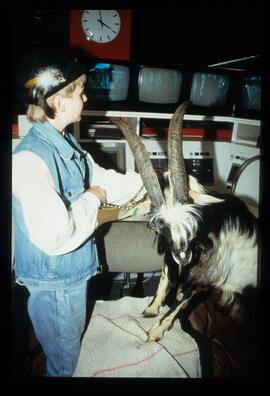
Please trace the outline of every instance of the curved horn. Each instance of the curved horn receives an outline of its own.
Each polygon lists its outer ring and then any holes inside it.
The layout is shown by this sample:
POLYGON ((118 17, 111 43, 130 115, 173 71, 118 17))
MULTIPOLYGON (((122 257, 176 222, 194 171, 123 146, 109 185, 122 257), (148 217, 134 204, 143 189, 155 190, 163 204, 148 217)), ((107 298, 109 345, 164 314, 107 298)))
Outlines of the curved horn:
POLYGON ((138 169, 143 181, 145 187, 147 191, 152 204, 154 208, 158 208, 163 204, 164 200, 158 179, 157 175, 153 167, 151 160, 147 151, 144 145, 139 137, 130 126, 126 123, 122 121, 114 121, 115 124, 120 128, 124 135, 130 147, 135 159, 138 169))
POLYGON ((170 186, 173 194, 173 203, 182 202, 186 202, 188 198, 188 189, 186 171, 183 155, 182 140, 182 127, 183 119, 186 109, 190 103, 188 101, 181 104, 176 110, 171 120, 169 125, 168 140, 168 165, 170 186))

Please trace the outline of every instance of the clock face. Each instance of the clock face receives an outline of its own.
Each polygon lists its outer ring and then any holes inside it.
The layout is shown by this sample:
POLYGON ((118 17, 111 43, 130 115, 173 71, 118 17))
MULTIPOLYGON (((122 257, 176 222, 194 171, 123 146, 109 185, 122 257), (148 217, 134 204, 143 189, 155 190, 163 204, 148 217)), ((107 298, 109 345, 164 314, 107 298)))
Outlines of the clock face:
POLYGON ((108 43, 115 39, 118 35, 120 31, 121 25, 121 21, 119 13, 115 10, 84 10, 82 17, 82 27, 86 35, 86 38, 100 44, 104 43, 108 43))

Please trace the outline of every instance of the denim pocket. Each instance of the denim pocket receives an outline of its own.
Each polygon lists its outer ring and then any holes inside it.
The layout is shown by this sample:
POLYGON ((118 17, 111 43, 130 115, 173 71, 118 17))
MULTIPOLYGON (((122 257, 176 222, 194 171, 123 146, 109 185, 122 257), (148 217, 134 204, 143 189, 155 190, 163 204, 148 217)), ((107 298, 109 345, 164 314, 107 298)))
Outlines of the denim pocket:
POLYGON ((84 185, 82 177, 74 177, 76 178, 70 177, 69 179, 64 181, 64 194, 67 200, 71 202, 74 202, 84 191, 84 185))

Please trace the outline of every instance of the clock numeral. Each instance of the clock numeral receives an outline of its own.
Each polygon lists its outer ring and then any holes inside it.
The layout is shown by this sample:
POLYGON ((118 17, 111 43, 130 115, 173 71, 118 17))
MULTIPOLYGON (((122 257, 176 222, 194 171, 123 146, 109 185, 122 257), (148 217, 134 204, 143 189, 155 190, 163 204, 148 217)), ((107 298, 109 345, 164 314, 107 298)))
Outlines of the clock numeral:
POLYGON ((107 36, 108 40, 110 40, 110 36, 108 34, 107 36))
POLYGON ((102 36, 100 36, 100 41, 102 41, 102 36))

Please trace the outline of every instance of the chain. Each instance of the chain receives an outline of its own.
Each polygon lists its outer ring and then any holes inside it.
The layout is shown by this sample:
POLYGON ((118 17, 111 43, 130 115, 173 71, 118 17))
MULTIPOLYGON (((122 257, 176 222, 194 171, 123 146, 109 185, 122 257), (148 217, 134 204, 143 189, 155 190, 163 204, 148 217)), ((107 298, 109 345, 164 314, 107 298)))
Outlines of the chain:
POLYGON ((143 202, 147 199, 148 195, 146 194, 138 201, 136 201, 137 198, 144 188, 143 184, 142 186, 138 191, 133 198, 130 199, 127 203, 122 205, 110 204, 104 204, 100 206, 100 209, 103 210, 107 210, 120 209, 124 210, 131 209, 135 207, 139 204, 143 202))

